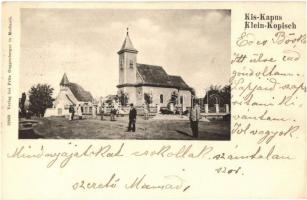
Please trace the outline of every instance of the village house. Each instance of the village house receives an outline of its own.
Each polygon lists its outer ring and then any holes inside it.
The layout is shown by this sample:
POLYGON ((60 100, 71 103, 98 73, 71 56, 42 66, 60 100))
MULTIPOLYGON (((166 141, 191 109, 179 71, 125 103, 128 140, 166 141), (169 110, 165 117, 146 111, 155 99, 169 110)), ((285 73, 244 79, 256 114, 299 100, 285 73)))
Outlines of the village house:
POLYGON ((145 98, 146 95, 151 98, 151 105, 156 106, 163 107, 167 107, 171 101, 172 95, 176 95, 176 102, 173 103, 185 110, 189 107, 191 107, 192 93, 192 88, 183 80, 181 76, 170 75, 164 70, 162 66, 151 65, 145 64, 141 64, 137 62, 137 57, 138 51, 134 47, 130 39, 128 30, 126 36, 121 48, 118 52, 119 58, 119 83, 117 86, 119 94, 123 94, 127 97, 128 103, 132 103, 137 106, 140 106, 146 103, 145 98))
POLYGON ((79 85, 75 83, 69 82, 69 81, 65 72, 60 83, 60 90, 58 95, 53 103, 53 108, 48 108, 45 113, 45 117, 52 116, 61 116, 68 115, 69 113, 69 107, 72 105, 78 106, 79 104, 82 108, 83 114, 87 115, 87 114, 91 115, 93 111, 93 109, 95 109, 93 102, 93 98, 90 92, 86 91, 79 85))

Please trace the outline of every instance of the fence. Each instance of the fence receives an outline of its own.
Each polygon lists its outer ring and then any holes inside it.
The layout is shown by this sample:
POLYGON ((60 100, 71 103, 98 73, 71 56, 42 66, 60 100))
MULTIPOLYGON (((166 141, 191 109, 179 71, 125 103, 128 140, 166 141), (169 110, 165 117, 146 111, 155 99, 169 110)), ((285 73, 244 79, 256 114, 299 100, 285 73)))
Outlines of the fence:
MULTIPOLYGON (((129 114, 130 108, 129 106, 122 106, 121 108, 120 106, 119 113, 120 115, 124 115, 129 114)), ((144 107, 142 106, 136 106, 135 109, 137 110, 137 114, 140 115, 144 115, 144 107)), ((152 115, 153 115, 157 113, 157 108, 156 106, 153 106, 149 107, 149 114, 152 115)), ((113 108, 110 107, 108 107, 104 109, 104 115, 107 115, 111 113, 111 109, 113 108)), ((99 112, 98 114, 100 114, 99 112)))
MULTIPOLYGON (((218 107, 215 105, 211 106, 213 105, 209 105, 208 109, 208 113, 226 113, 230 112, 228 105, 224 104, 226 105, 219 105, 218 107)), ((201 112, 205 112, 206 114, 206 106, 201 106, 201 112)))

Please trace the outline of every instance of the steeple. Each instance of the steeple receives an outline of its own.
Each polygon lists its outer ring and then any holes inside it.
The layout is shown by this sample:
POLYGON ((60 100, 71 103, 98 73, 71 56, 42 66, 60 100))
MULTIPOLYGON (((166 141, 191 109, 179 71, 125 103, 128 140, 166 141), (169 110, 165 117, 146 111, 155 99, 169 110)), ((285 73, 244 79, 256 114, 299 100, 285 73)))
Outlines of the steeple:
POLYGON ((65 72, 60 83, 60 86, 64 86, 69 84, 69 81, 66 74, 65 72))
POLYGON ((125 39, 120 50, 119 49, 118 54, 120 54, 124 52, 138 53, 136 52, 138 52, 134 47, 129 36, 129 29, 127 28, 126 38, 125 39))
POLYGON ((129 36, 129 30, 127 27, 127 31, 125 39, 121 48, 118 52, 119 58, 119 85, 124 84, 135 84, 136 82, 137 64, 136 66, 137 60, 137 55, 138 51, 134 48, 129 36))

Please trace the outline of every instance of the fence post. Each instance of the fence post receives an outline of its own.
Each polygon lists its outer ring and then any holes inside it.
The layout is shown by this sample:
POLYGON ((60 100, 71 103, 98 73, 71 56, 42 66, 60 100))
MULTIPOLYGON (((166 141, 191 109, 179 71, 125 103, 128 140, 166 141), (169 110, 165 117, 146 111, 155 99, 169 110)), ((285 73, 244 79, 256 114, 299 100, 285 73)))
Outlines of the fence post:
POLYGON ((209 111, 208 104, 204 104, 205 106, 205 113, 209 113, 209 111))
POLYGON ((229 106, 230 105, 226 104, 226 113, 229 113, 229 106))
POLYGON ((215 104, 216 112, 217 113, 219 113, 219 104, 215 104))

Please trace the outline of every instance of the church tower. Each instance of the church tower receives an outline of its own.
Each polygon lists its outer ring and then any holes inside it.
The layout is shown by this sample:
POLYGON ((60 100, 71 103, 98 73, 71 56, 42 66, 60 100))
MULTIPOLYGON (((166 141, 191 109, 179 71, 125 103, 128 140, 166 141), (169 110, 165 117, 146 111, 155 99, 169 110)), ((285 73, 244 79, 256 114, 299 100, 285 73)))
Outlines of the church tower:
POLYGON ((121 48, 118 52, 119 58, 119 85, 126 84, 135 84, 136 82, 136 70, 137 55, 138 51, 134 48, 129 36, 128 27, 126 37, 121 48))
POLYGON ((60 89, 63 90, 67 89, 68 85, 69 85, 69 81, 66 74, 65 72, 60 83, 60 89))

